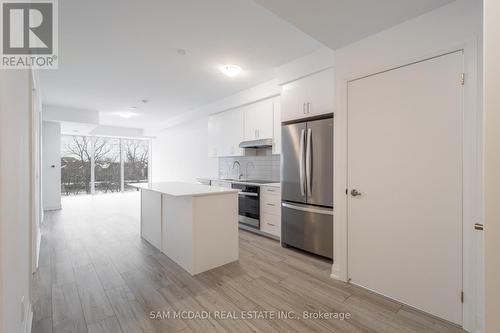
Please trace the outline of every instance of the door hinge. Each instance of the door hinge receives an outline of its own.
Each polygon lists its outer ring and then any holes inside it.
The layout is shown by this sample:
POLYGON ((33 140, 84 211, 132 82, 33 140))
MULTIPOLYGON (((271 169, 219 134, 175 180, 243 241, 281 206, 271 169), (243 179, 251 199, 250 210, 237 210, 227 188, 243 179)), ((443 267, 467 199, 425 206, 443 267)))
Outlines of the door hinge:
POLYGON ((345 194, 348 195, 348 189, 346 187, 345 194))
POLYGON ((484 228, 483 224, 477 223, 475 224, 474 225, 474 229, 476 230, 483 231, 484 229, 484 228))
POLYGON ((464 303, 464 292, 462 291, 460 295, 461 303, 464 303))
POLYGON ((460 80, 462 87, 465 83, 465 73, 461 73, 460 80))

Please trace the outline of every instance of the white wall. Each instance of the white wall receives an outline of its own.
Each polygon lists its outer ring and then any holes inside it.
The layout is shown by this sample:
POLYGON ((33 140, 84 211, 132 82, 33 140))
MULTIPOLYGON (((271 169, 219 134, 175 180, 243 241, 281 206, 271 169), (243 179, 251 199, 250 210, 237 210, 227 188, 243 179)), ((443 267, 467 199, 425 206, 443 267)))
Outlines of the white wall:
POLYGON ((28 70, 0 70, 0 268, 0 332, 24 332, 28 322, 31 272, 30 261, 31 226, 30 221, 30 78, 28 70), (24 307, 20 304, 24 297, 24 307), (24 311, 24 317, 20 316, 24 311))
POLYGON ((44 121, 42 129, 42 173, 43 206, 43 210, 53 210, 61 208, 61 162, 60 157, 61 135, 61 125, 56 122, 52 122, 44 121))
MULTIPOLYGON (((347 81, 384 70, 407 64, 462 47, 467 44, 465 57, 467 78, 466 97, 466 108, 471 109, 476 118, 481 116, 480 104, 476 95, 480 92, 481 86, 476 84, 476 71, 480 77, 481 67, 480 57, 482 41, 482 2, 477 0, 458 0, 450 4, 340 49, 335 51, 336 93, 335 128, 335 190, 335 233, 335 257, 332 275, 343 280, 347 279, 347 221, 345 188, 347 188, 346 180, 347 164, 347 81), (477 42, 477 48, 473 47, 477 42)), ((470 187, 464 193, 480 198, 480 184, 478 180, 474 188, 470 187)), ((477 326, 475 322, 481 320, 469 315, 464 318, 464 325, 469 328, 477 326)), ((480 136, 471 139, 466 133, 467 140, 472 141, 465 144, 476 144, 476 150, 480 151, 480 136)), ((468 163, 475 164, 480 157, 479 153, 477 156, 464 156, 468 163)), ((470 217, 481 218, 480 213, 464 212, 464 219, 470 217)), ((475 292, 468 289, 469 301, 475 292)), ((464 281, 470 287, 469 277, 464 277, 464 281)), ((479 123, 478 119, 466 119, 466 125, 469 120, 479 123)), ((469 272, 474 268, 468 267, 469 272)))
POLYGON ((500 332, 500 228, 500 129, 500 96, 499 92, 500 82, 500 22, 497 17, 500 12, 500 2, 496 0, 485 0, 484 17, 484 40, 485 49, 484 60, 485 76, 484 80, 485 96, 484 104, 485 110, 485 204, 486 210, 485 215, 486 219, 485 223, 486 291, 486 333, 493 333, 500 332))
POLYGON ((97 125, 89 134, 93 136, 101 136, 122 137, 139 138, 143 137, 143 129, 137 128, 120 127, 101 125, 97 125))
POLYGON ((318 50, 310 54, 285 64, 284 64, 277 68, 277 78, 278 84, 282 85, 313 73, 318 72, 335 65, 335 51, 325 47, 318 50))
POLYGON ((92 124, 99 124, 99 112, 94 110, 80 109, 76 108, 66 107, 47 105, 43 105, 43 121, 61 121, 81 123, 92 124))
POLYGON ((152 180, 156 182, 161 181, 180 181, 195 182, 197 177, 217 177, 218 169, 218 163, 217 158, 209 158, 207 145, 208 139, 207 117, 205 116, 170 128, 166 130, 159 136, 152 140, 152 180))

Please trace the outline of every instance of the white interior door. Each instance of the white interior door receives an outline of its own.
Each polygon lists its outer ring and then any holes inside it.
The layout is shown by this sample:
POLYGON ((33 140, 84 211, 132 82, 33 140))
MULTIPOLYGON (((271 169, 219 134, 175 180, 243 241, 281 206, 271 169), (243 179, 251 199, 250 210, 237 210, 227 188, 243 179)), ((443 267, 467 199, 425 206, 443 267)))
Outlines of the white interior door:
POLYGON ((463 88, 460 78, 463 71, 463 53, 460 51, 349 82, 348 90, 348 272, 351 282, 432 314, 458 324, 462 323, 461 293, 462 289, 462 138, 463 88), (355 189, 362 194, 355 196, 350 192, 355 189))

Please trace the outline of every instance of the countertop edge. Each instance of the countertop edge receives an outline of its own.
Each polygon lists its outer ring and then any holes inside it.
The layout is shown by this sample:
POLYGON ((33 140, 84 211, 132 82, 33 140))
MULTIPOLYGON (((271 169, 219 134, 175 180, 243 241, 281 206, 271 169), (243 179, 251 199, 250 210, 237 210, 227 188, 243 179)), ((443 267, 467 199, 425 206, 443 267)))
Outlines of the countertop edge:
POLYGON ((218 195, 229 194, 237 194, 238 190, 237 189, 233 189, 220 187, 218 188, 224 189, 220 191, 206 192, 198 192, 186 193, 178 194, 158 189, 144 187, 144 185, 138 184, 130 184, 129 186, 136 188, 140 190, 145 190, 154 192, 175 197, 198 197, 218 195))
POLYGON ((231 183, 242 184, 246 184, 256 186, 265 186, 270 187, 281 188, 281 184, 279 182, 263 183, 256 183, 233 180, 229 180, 216 178, 207 178, 199 177, 195 179, 201 180, 205 180, 216 181, 231 183))

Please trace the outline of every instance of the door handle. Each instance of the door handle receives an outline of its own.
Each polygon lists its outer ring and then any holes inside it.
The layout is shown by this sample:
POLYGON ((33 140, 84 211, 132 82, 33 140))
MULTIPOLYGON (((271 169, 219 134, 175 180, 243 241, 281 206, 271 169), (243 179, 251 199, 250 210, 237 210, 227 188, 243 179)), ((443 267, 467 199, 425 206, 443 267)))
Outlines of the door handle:
POLYGON ((363 194, 356 189, 352 189, 351 192, 351 197, 352 195, 354 197, 359 196, 363 194))
POLYGON ((299 152, 300 156, 299 163, 299 176, 300 186, 301 196, 305 196, 304 175, 304 155, 305 135, 305 130, 303 129, 301 130, 300 139, 300 147, 299 152))
POLYGON ((311 153, 311 147, 312 133, 312 129, 308 128, 307 131, 306 155, 306 167, 305 165, 306 173, 306 183, 307 195, 310 196, 312 195, 312 191, 311 186, 312 188, 311 177, 312 162, 311 153))
POLYGON ((327 209, 315 207, 304 207, 291 204, 290 204, 283 202, 282 207, 305 212, 314 213, 333 216, 333 209, 327 209))
POLYGON ((483 224, 477 223, 475 224, 474 225, 474 229, 476 230, 483 231, 484 229, 484 228, 483 224))

